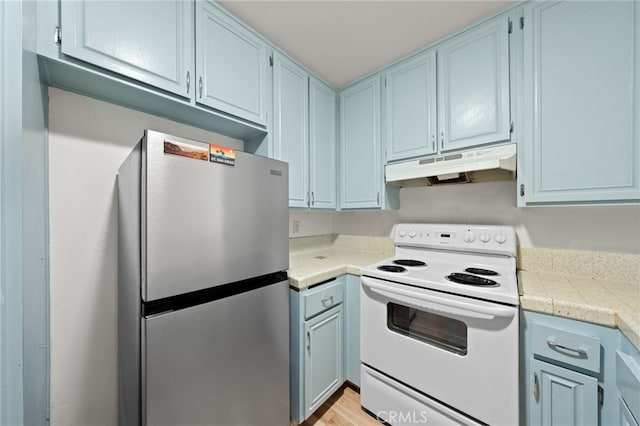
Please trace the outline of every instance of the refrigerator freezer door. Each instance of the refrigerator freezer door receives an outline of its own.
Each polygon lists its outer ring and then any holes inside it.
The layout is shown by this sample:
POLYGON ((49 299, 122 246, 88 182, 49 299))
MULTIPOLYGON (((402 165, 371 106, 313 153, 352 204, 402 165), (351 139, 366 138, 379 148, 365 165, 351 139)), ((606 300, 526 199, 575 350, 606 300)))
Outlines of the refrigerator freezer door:
POLYGON ((235 165, 226 165, 209 161, 209 145, 147 130, 143 143, 142 186, 142 242, 143 246, 142 271, 142 300, 147 301, 159 299, 288 269, 288 167, 286 163, 236 151, 235 165), (175 152, 176 146, 194 150, 195 154, 190 157, 165 152, 165 142, 171 143, 168 152, 175 152))
POLYGON ((289 333, 288 282, 284 281, 245 293, 178 311, 143 319, 143 349, 142 382, 146 384, 143 394, 143 425, 265 425, 289 425, 289 333))

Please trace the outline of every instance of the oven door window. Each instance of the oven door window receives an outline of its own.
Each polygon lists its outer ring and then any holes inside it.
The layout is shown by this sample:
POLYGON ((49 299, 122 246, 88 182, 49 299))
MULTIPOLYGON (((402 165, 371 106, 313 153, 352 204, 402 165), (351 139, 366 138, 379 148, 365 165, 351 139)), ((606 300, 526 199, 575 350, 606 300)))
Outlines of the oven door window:
POLYGON ((467 355, 467 327, 465 323, 461 321, 443 316, 409 307, 393 303, 387 303, 387 325, 390 330, 398 333, 443 349, 456 354, 463 355, 467 355))

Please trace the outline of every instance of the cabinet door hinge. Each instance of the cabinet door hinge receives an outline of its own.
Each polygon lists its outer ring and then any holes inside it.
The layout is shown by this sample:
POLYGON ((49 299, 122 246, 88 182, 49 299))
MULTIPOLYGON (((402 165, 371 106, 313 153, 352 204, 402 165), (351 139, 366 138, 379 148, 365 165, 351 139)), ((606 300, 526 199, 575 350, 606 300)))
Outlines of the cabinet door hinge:
POLYGON ((273 56, 270 56, 269 59, 269 63, 270 67, 273 67, 273 56))
POLYGON ((513 27, 511 19, 509 19, 508 22, 508 33, 511 34, 513 30, 513 27))
POLYGON ((522 17, 524 16, 520 17, 519 22, 520 29, 523 29, 524 27, 524 17, 522 17))
POLYGON ((600 385, 598 385, 598 402, 600 406, 602 406, 604 402, 604 390, 602 386, 600 385))
POLYGON ((56 26, 54 28, 54 36, 53 38, 54 44, 61 44, 62 39, 61 28, 62 27, 56 26))

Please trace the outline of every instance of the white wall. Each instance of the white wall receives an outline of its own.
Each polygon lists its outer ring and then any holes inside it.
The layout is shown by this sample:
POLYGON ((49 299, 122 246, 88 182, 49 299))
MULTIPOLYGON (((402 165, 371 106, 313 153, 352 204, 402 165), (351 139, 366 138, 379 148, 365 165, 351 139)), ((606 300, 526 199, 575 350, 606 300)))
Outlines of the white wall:
POLYGON ((116 175, 119 166, 147 128, 242 149, 242 142, 160 118, 56 89, 50 88, 49 134, 50 259, 51 408, 51 425, 117 425, 117 214, 116 175))
POLYGON ((316 235, 323 235, 333 233, 333 219, 335 216, 335 211, 309 211, 297 209, 289 209, 289 238, 316 235))
MULTIPOLYGON (((331 213, 332 233, 342 234, 388 236, 394 223, 411 222, 500 224, 515 226, 521 246, 601 251, 640 254, 640 206, 588 206, 516 208, 516 185, 515 180, 483 183, 404 188, 400 192, 400 209, 396 211, 364 211, 331 213)), ((306 230, 322 227, 314 213, 297 212, 296 216, 301 228, 306 230)), ((329 220, 322 218, 325 223, 329 220)))

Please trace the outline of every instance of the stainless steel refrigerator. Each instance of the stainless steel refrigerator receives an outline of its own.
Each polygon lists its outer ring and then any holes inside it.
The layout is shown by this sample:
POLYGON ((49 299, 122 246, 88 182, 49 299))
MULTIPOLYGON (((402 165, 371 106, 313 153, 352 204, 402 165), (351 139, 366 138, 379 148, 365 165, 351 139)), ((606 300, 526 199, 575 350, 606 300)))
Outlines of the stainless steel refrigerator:
POLYGON ((218 146, 147 130, 119 170, 119 276, 118 299, 119 424, 124 425, 285 425, 289 424, 289 307, 287 274, 288 264, 288 164, 218 146))

